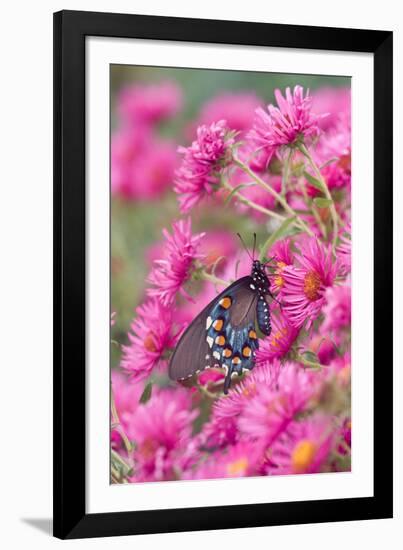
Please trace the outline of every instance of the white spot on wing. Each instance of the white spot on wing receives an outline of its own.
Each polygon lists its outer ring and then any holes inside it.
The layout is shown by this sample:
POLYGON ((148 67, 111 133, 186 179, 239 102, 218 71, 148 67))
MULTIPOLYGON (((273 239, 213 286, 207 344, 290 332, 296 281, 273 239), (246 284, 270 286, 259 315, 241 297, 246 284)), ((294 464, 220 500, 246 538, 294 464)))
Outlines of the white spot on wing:
POLYGON ((220 359, 220 353, 218 351, 214 351, 213 354, 214 358, 219 359, 220 359))
POLYGON ((211 348, 214 342, 213 338, 210 336, 208 336, 207 339, 206 339, 209 346, 211 348))
POLYGON ((251 284, 250 283, 250 287, 253 291, 254 290, 256 289, 255 285, 251 284))
POLYGON ((207 331, 210 327, 213 321, 211 317, 209 317, 211 316, 207 317, 206 322, 206 329, 207 331))

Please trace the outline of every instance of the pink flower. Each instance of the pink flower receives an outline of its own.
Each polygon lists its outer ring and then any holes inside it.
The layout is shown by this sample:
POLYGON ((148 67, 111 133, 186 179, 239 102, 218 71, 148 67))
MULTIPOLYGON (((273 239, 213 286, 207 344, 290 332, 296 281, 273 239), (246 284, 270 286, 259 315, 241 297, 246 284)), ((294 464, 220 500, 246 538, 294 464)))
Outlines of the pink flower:
POLYGON ((206 462, 202 462, 200 466, 188 476, 192 479, 236 478, 257 475, 257 468, 262 458, 262 450, 261 446, 250 442, 240 442, 235 445, 228 448, 222 451, 211 454, 209 458, 206 462))
POLYGON ((285 432, 276 441, 270 449, 270 466, 267 473, 274 475, 299 474, 316 473, 321 471, 331 451, 334 439, 334 429, 328 418, 322 417, 313 417, 306 420, 298 422, 293 422, 285 432))
POLYGON ((246 436, 255 439, 263 439, 269 447, 278 436, 286 430, 296 414, 302 412, 315 393, 316 387, 313 375, 299 366, 292 363, 286 363, 281 370, 275 387, 260 386, 255 397, 248 402, 244 407, 238 423, 240 431, 246 436))
POLYGON ((136 84, 125 87, 119 94, 118 103, 118 111, 122 120, 126 123, 138 124, 139 122, 148 123, 155 123, 172 116, 178 112, 182 106, 182 94, 180 88, 172 82, 167 81, 156 84, 136 84))
POLYGON ((165 307, 157 299, 151 299, 136 309, 137 315, 132 322, 130 331, 128 335, 129 341, 129 345, 122 346, 122 351, 121 368, 127 372, 136 380, 140 380, 148 376, 155 367, 161 368, 166 366, 166 361, 163 356, 166 350, 174 347, 176 343, 178 334, 173 334, 172 329, 174 318, 174 311, 170 308, 165 307))
POLYGON ((229 393, 228 395, 217 400, 213 407, 213 414, 217 419, 234 418, 242 412, 246 404, 257 395, 259 387, 263 386, 268 387, 272 387, 275 383, 278 377, 278 370, 279 365, 275 364, 273 365, 266 364, 255 367, 245 378, 241 383, 236 385, 229 393))
POLYGON ((346 118, 350 118, 351 108, 351 92, 349 88, 342 88, 326 87, 315 91, 312 95, 312 113, 319 116, 318 123, 321 128, 326 131, 335 127, 339 122, 341 117, 346 118), (320 115, 324 113, 328 113, 326 117, 320 117, 320 115))
POLYGON ((286 88, 285 99, 279 90, 274 91, 278 107, 269 104, 266 111, 261 108, 257 109, 253 128, 249 134, 250 139, 254 142, 257 147, 272 150, 285 145, 293 145, 301 141, 305 141, 319 135, 318 121, 319 117, 312 114, 311 111, 312 99, 309 94, 309 89, 304 97, 303 87, 296 85, 292 94, 290 88, 286 88))
POLYGON ((188 212, 205 197, 210 195, 218 188, 220 171, 231 161, 231 148, 235 139, 229 135, 227 126, 224 119, 210 126, 202 125, 197 130, 197 138, 190 147, 179 147, 178 152, 184 155, 181 167, 176 172, 174 190, 179 196, 180 207, 182 212, 188 212))
POLYGON ((281 295, 284 315, 294 327, 299 328, 307 321, 307 329, 318 316, 326 300, 324 294, 326 288, 332 285, 337 271, 337 265, 333 263, 331 246, 325 246, 315 238, 308 238, 300 243, 300 253, 295 255, 295 259, 299 263, 299 267, 291 266, 284 268, 283 272, 284 284, 281 295))
POLYGON ((274 275, 270 276, 270 280, 272 287, 272 291, 275 293, 280 293, 283 287, 284 283, 284 279, 282 274, 285 267, 293 264, 293 254, 291 250, 291 240, 287 238, 281 240, 276 242, 270 249, 270 255, 275 266, 275 270, 274 275))
POLYGON ((202 108, 199 119, 199 124, 204 124, 208 125, 213 123, 218 120, 226 120, 229 128, 240 131, 244 131, 250 129, 253 122, 255 110, 261 105, 261 101, 254 92, 225 92, 209 100, 202 108))
MULTIPOLYGON (((124 374, 112 369, 111 374, 112 395, 122 428, 126 431, 130 419, 137 407, 143 390, 142 384, 133 383, 124 374)), ((113 448, 121 450, 122 441, 118 425, 111 430, 111 443, 113 448)))
POLYGON ((197 415, 197 410, 191 410, 191 399, 186 391, 178 389, 174 391, 164 390, 152 395, 151 399, 145 404, 140 404, 131 418, 127 433, 130 438, 135 444, 134 458, 135 462, 135 472, 133 481, 158 481, 175 479, 180 472, 177 471, 181 456, 191 437, 192 423, 197 415))
POLYGON ((154 138, 146 127, 138 127, 120 129, 112 136, 111 155, 111 186, 113 194, 128 200, 151 200, 162 195, 171 185, 177 161, 176 151, 172 143, 154 138))
POLYGON ((299 333, 299 330, 287 322, 287 319, 280 315, 272 315, 272 331, 270 336, 262 340, 259 349, 256 353, 256 360, 258 364, 263 364, 267 362, 271 363, 275 359, 281 359, 287 355, 299 333))
POLYGON ((187 296, 183 288, 183 284, 189 279, 194 266, 194 261, 203 257, 198 251, 200 241, 204 237, 204 233, 192 235, 191 228, 191 218, 185 220, 180 220, 172 224, 172 235, 165 229, 162 231, 165 238, 165 248, 166 252, 164 258, 154 262, 155 266, 152 270, 148 278, 148 282, 152 284, 153 288, 148 289, 147 292, 150 296, 158 298, 164 306, 172 305, 178 292, 187 296))
POLYGON ((325 294, 326 303, 323 308, 323 312, 325 319, 320 329, 325 333, 328 332, 339 331, 344 328, 349 328, 351 323, 351 286, 347 283, 346 285, 327 288, 325 294))
POLYGON ((351 224, 347 224, 341 232, 340 237, 340 243, 337 248, 337 252, 343 273, 346 274, 351 272, 351 224))

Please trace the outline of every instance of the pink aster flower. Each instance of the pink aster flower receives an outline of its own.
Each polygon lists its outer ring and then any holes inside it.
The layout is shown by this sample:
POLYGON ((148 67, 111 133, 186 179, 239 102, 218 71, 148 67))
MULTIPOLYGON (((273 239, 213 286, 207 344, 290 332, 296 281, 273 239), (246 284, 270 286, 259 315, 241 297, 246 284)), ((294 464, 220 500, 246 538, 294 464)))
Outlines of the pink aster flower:
POLYGON ((263 439, 268 447, 286 430, 296 414, 301 413, 307 406, 310 399, 314 397, 316 389, 316 380, 311 373, 292 363, 285 363, 280 373, 275 387, 260 386, 255 397, 248 402, 244 407, 238 423, 240 431, 247 437, 254 439, 263 439))
POLYGON ((188 280, 192 272, 194 265, 194 261, 203 257, 198 251, 200 241, 204 237, 204 233, 192 235, 191 226, 191 218, 185 220, 180 220, 172 224, 172 235, 165 229, 162 231, 165 238, 165 248, 166 252, 164 258, 154 262, 154 266, 148 278, 148 282, 154 286, 146 291, 150 296, 158 298, 164 306, 172 305, 178 292, 188 297, 183 288, 184 283, 188 280))
POLYGON ((262 459, 262 448, 254 442, 240 442, 233 446, 229 446, 226 450, 214 453, 193 472, 189 476, 190 479, 205 479, 245 477, 257 475, 257 470, 259 463, 262 459))
POLYGON ((166 81, 156 84, 136 84, 127 86, 119 93, 118 102, 118 111, 122 120, 126 123, 133 123, 138 124, 139 122, 150 123, 155 123, 172 116, 176 114, 182 106, 182 93, 179 87, 173 82, 166 81))
POLYGON ((303 474, 320 472, 325 464, 330 454, 334 440, 334 429, 328 418, 321 417, 313 417, 303 421, 294 422, 289 426, 288 430, 281 435, 272 446, 269 453, 270 459, 270 466, 268 470, 269 475, 303 474))
MULTIPOLYGON (((111 391, 122 428, 126 431, 130 419, 137 407, 143 390, 142 385, 130 381, 127 376, 116 370, 111 370, 111 391)), ((122 441, 119 426, 114 426, 111 431, 111 441, 112 447, 121 450, 122 441)))
POLYGON ((231 389, 228 395, 219 399, 214 403, 213 410, 213 415, 219 419, 228 418, 235 418, 242 412, 246 404, 257 395, 259 387, 263 386, 268 387, 273 387, 278 378, 280 365, 275 363, 272 365, 266 364, 258 365, 250 372, 242 382, 231 389))
POLYGON ((205 197, 210 195, 218 188, 220 171, 231 161, 231 147, 234 143, 234 139, 229 132, 226 121, 221 120, 209 126, 203 125, 197 129, 197 138, 190 147, 179 147, 177 151, 183 155, 182 165, 176 172, 174 190, 179 196, 180 207, 182 212, 188 212, 205 197))
POLYGON ((262 340, 259 349, 256 353, 256 360, 258 364, 270 363, 275 359, 281 359, 287 355, 299 333, 299 329, 291 325, 283 315, 272 315, 272 331, 269 337, 262 340))
POLYGON ((173 310, 164 306, 156 299, 151 299, 136 309, 137 316, 132 320, 130 331, 128 335, 129 341, 129 345, 122 346, 122 351, 121 368, 132 376, 135 380, 140 380, 148 376, 155 367, 161 368, 166 366, 166 361, 163 356, 165 351, 175 346, 178 334, 173 334, 172 329, 174 314, 173 310))
POLYGON ((304 95, 303 87, 296 85, 292 93, 290 88, 286 88, 285 96, 284 98, 279 89, 275 91, 275 95, 278 107, 276 107, 271 104, 267 106, 267 111, 261 108, 256 109, 255 121, 253 128, 249 134, 250 139, 255 143, 258 148, 274 149, 286 145, 293 145, 300 141, 305 141, 311 139, 319 135, 318 117, 311 113, 312 99, 308 92, 304 95))
POLYGON ((151 399, 145 404, 140 404, 132 416, 126 433, 135 444, 134 458, 135 462, 135 472, 133 481, 158 481, 175 479, 178 474, 177 470, 181 456, 190 439, 192 430, 192 423, 197 415, 197 410, 191 410, 192 403, 187 391, 178 390, 164 390, 152 395, 151 399))
POLYGON ((289 238, 285 238, 276 242, 270 249, 270 254, 272 261, 275 265, 274 275, 270 277, 273 292, 280 293, 283 287, 284 283, 284 279, 282 275, 284 268, 288 266, 293 264, 293 254, 291 250, 291 241, 289 238))
POLYGON ((325 289, 333 284, 337 271, 337 264, 333 262, 331 246, 326 246, 315 238, 308 238, 300 243, 300 252, 294 256, 300 267, 288 266, 283 271, 284 285, 282 289, 281 297, 284 313, 288 320, 294 327, 299 328, 307 321, 307 329, 318 316, 326 300, 324 295, 325 289))
POLYGON ((322 325, 321 329, 324 333, 329 332, 331 333, 350 326, 351 322, 351 286, 348 284, 341 286, 335 286, 326 289, 325 294, 326 303, 323 308, 323 312, 325 319, 322 325))

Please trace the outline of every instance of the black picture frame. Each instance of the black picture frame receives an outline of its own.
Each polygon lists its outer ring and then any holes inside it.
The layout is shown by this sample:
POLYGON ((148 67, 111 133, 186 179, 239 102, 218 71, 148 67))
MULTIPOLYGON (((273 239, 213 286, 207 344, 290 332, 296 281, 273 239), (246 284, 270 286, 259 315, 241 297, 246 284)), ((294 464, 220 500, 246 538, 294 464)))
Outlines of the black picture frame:
POLYGON ((393 517, 392 406, 392 124, 392 32, 382 31, 287 25, 70 11, 54 13, 54 536, 61 538, 75 538, 308 523, 387 518, 393 517), (94 514, 86 514, 85 483, 86 438, 85 433, 86 383, 86 326, 85 322, 86 270, 85 99, 85 40, 86 36, 99 36, 167 40, 360 52, 374 53, 374 255, 375 263, 374 286, 374 379, 374 497, 259 504, 94 514))

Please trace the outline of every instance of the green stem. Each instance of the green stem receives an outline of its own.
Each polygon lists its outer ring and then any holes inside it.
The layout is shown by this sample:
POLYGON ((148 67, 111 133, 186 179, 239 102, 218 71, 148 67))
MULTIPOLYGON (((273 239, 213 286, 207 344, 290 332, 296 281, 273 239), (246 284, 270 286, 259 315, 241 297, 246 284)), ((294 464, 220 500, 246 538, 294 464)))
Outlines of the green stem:
POLYGON ((293 151, 290 147, 288 154, 285 159, 284 161, 283 168, 282 181, 282 185, 281 196, 285 199, 288 180, 289 168, 291 162, 292 154, 293 151))
POLYGON ((277 201, 283 208, 291 217, 295 217, 294 225, 296 225, 303 229, 308 234, 313 237, 314 235, 310 228, 306 224, 296 213, 292 208, 287 202, 285 198, 278 193, 269 185, 263 180, 245 164, 241 161, 238 158, 234 157, 234 164, 236 165, 246 173, 257 183, 269 192, 277 201))
POLYGON ((111 390, 111 411, 112 421, 116 426, 116 428, 120 435, 127 451, 129 458, 131 458, 131 454, 133 449, 132 445, 125 432, 121 424, 119 416, 116 407, 115 403, 112 388, 111 390))
POLYGON ((307 367, 312 368, 317 370, 326 368, 326 366, 316 362, 308 360, 298 353, 296 353, 294 359, 298 362, 302 364, 307 367))
MULTIPOLYGON (((274 211, 267 209, 260 205, 254 202, 247 198, 238 191, 233 194, 238 198, 238 200, 247 206, 253 209, 276 219, 283 222, 286 218, 280 214, 274 211)), ((235 191, 233 187, 223 179, 223 184, 226 188, 232 192, 235 191)))
POLYGON ((323 188, 323 192, 328 200, 331 201, 330 207, 330 211, 332 219, 333 225, 333 236, 332 243, 333 251, 335 251, 338 235, 338 216, 332 196, 329 190, 328 186, 319 169, 308 150, 304 144, 300 144, 299 148, 302 153, 307 159, 317 178, 320 182, 323 188))
POLYGON ((202 270, 196 274, 203 280, 208 281, 216 285, 227 286, 231 283, 229 282, 224 280, 215 276, 215 275, 205 272, 207 271, 202 270))

